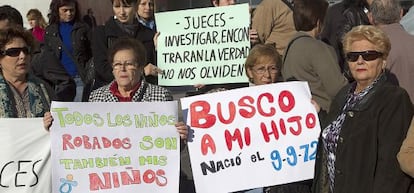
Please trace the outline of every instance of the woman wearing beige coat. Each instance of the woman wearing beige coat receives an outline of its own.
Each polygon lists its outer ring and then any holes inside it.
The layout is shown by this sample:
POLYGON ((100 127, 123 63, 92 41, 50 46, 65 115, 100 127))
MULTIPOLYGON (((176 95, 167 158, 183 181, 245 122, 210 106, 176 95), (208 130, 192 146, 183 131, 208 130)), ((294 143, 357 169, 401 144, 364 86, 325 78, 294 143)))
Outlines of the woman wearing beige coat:
POLYGON ((406 173, 412 177, 414 177, 414 117, 413 117, 406 137, 402 145, 398 154, 397 153, 397 158, 400 165, 400 168, 406 173))

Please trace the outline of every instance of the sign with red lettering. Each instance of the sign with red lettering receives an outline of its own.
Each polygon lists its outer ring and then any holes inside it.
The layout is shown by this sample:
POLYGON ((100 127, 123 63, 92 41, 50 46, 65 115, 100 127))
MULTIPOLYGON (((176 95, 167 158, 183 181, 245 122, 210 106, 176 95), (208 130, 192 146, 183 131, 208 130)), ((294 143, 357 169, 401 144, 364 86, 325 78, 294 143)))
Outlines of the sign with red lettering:
POLYGON ((44 128, 42 118, 0 118, 0 151, 2 154, 0 157, 0 193, 44 193, 51 192, 51 171, 50 148, 50 139, 49 134, 44 128))
POLYGON ((300 181, 313 178, 314 163, 316 154, 317 140, 320 130, 319 120, 314 107, 311 103, 311 94, 307 82, 287 82, 239 89, 185 98, 180 99, 184 116, 193 133, 193 138, 188 142, 191 164, 197 193, 205 193, 210 192, 223 193, 300 181))
POLYGON ((171 193, 178 192, 180 139, 174 125, 177 120, 177 101, 170 102, 108 103, 69 103, 53 102, 51 110, 54 120, 51 130, 52 150, 52 187, 53 193, 109 192, 113 193, 136 192, 148 192, 171 193))
POLYGON ((159 85, 172 86, 203 84, 248 82, 244 67, 244 62, 249 52, 250 48, 249 30, 250 18, 248 3, 229 6, 204 8, 155 13, 155 18, 157 25, 157 29, 160 33, 157 45, 157 63, 160 68, 164 70, 163 74, 158 76, 158 81, 159 85))

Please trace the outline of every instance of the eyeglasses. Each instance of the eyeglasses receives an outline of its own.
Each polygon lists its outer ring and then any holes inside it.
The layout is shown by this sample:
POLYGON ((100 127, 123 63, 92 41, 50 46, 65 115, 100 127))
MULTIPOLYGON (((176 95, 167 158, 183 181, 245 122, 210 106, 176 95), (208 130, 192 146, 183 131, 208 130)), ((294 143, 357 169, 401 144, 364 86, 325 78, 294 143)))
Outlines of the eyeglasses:
POLYGON ((130 61, 126 61, 122 63, 120 62, 113 63, 112 66, 114 70, 120 70, 124 68, 124 67, 128 70, 133 70, 137 68, 137 66, 135 62, 130 61))
POLYGON ((263 74, 267 72, 267 71, 271 73, 276 73, 278 72, 278 68, 275 66, 273 66, 265 67, 264 66, 256 69, 252 69, 258 74, 263 74))
POLYGON ((380 57, 383 56, 383 53, 373 50, 367 50, 369 51, 357 52, 350 52, 346 54, 346 57, 347 61, 352 62, 354 62, 358 60, 359 56, 363 56, 361 57, 366 61, 370 61, 375 60, 380 57))
POLYGON ((30 53, 30 49, 27 47, 19 47, 15 48, 10 48, 6 50, 0 51, 1 55, 7 56, 6 55, 11 57, 15 57, 19 56, 21 52, 22 52, 27 55, 30 53))

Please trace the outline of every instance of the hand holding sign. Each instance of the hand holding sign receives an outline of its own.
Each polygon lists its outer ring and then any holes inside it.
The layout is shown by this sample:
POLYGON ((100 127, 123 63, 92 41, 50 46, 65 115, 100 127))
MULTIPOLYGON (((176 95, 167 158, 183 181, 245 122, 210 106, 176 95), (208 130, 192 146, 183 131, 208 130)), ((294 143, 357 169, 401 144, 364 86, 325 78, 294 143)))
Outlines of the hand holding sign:
POLYGON ((187 123, 194 132, 193 141, 188 143, 196 188, 197 192, 228 192, 287 183, 309 179, 313 177, 314 162, 316 149, 316 143, 320 130, 319 121, 314 107, 311 103, 311 97, 308 85, 304 82, 289 82, 257 86, 185 98, 181 99, 183 111, 187 116, 187 123), (210 185, 219 183, 224 185, 216 188, 210 185), (232 180, 236 175, 238 180, 232 180))
POLYGON ((159 84, 171 86, 202 84, 219 83, 227 83, 248 82, 245 76, 244 61, 248 54, 250 48, 249 33, 249 12, 247 4, 242 4, 226 7, 208 8, 168 12, 159 13, 155 14, 158 29, 162 32, 158 38, 157 49, 157 56, 158 66, 164 70, 164 74, 159 77, 159 84))
POLYGON ((134 103, 61 103, 53 102, 51 110, 55 120, 51 130, 52 141, 53 183, 52 190, 57 193, 61 187, 68 187, 73 182, 77 181, 77 186, 71 186, 75 192, 105 191, 118 192, 130 192, 137 191, 150 192, 155 190, 159 192, 178 192, 180 140, 177 131, 181 135, 186 137, 187 131, 183 123, 176 125, 177 120, 177 102, 170 102, 156 102, 150 103, 146 102, 134 103), (72 176, 68 180, 67 176, 72 176))

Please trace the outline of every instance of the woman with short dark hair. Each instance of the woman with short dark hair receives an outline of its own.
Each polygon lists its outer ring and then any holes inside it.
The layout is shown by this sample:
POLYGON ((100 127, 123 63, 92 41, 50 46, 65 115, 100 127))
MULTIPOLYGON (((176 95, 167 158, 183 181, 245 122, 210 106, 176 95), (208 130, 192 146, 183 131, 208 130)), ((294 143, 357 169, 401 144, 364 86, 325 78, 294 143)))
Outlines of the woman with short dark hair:
MULTIPOLYGON (((117 40, 111 47, 108 52, 108 61, 110 61, 112 70, 111 71, 115 78, 112 82, 93 91, 89 98, 89 102, 146 102, 169 101, 173 100, 172 96, 168 90, 162 87, 146 82, 143 75, 143 70, 146 64, 146 53, 145 48, 142 43, 135 39, 123 37, 117 40)), ((177 131, 180 135, 181 139, 187 139, 188 128, 182 121, 175 124, 177 131)), ((53 119, 50 113, 46 114, 44 120, 44 125, 46 129, 49 129, 52 123, 53 119)))
POLYGON ((32 35, 28 32, 23 30, 23 28, 10 28, 5 30, 0 30, 0 111, 0 117, 5 118, 20 118, 43 117, 46 112, 50 110, 50 103, 54 96, 53 91, 41 80, 29 73, 31 57, 31 50, 34 44, 32 35))

